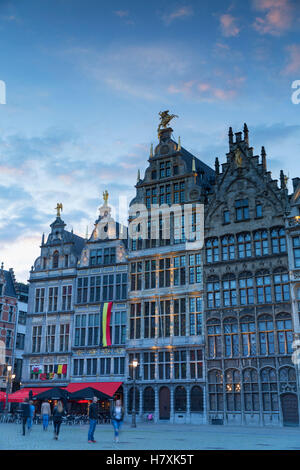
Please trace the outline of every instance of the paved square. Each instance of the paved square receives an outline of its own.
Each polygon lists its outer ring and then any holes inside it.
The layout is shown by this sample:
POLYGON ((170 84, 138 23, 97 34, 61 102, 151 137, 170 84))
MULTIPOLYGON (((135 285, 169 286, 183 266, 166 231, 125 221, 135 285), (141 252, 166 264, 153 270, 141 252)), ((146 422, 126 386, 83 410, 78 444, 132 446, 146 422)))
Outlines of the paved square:
POLYGON ((129 424, 124 423, 120 436, 120 444, 113 444, 113 426, 108 424, 97 425, 95 433, 96 444, 87 443, 88 425, 74 426, 62 425, 58 442, 53 439, 53 426, 49 425, 48 431, 44 432, 41 425, 34 425, 30 434, 22 436, 21 424, 1 423, 0 428, 0 450, 119 450, 234 450, 300 450, 300 428, 296 427, 271 428, 267 427, 223 426, 201 425, 184 425, 147 423, 137 424, 137 428, 131 428, 129 424))

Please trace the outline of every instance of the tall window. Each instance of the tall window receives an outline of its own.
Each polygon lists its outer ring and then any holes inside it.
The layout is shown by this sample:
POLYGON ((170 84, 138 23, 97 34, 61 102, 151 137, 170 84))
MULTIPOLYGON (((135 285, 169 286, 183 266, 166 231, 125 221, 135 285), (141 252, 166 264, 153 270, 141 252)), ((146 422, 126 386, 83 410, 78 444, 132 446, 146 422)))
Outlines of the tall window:
POLYGON ((279 407, 278 400, 277 381, 275 369, 270 368, 266 368, 261 371, 262 393, 263 407, 263 411, 278 411, 279 407))
POLYGON ((155 408, 155 393, 153 388, 151 387, 147 387, 144 389, 143 396, 143 411, 146 412, 154 412, 155 408))
POLYGON ((33 353, 37 353, 41 352, 41 346, 42 330, 42 326, 34 326, 32 332, 32 351, 33 353))
POLYGON ((13 322, 14 312, 14 308, 15 307, 11 306, 9 308, 8 322, 11 322, 9 323, 13 322))
POLYGON ((238 327, 237 320, 234 318, 226 318, 223 323, 224 334, 225 352, 225 357, 235 357, 239 355, 239 346, 238 327))
POLYGON ((160 301, 159 304, 159 314, 158 318, 159 326, 159 337, 169 337, 170 335, 170 326, 171 320, 170 322, 171 317, 170 306, 170 300, 165 300, 167 301, 160 301))
POLYGON ((237 305, 237 300, 236 281, 231 274, 227 275, 226 274, 225 280, 222 281, 223 293, 223 303, 224 307, 233 306, 237 305))
POLYGON ((208 348, 208 354, 210 358, 219 357, 222 355, 222 348, 221 329, 220 320, 216 319, 211 319, 207 321, 208 348))
POLYGON ((174 378, 175 380, 180 379, 186 379, 186 371, 187 367, 186 362, 186 352, 185 350, 177 351, 174 351, 174 378))
POLYGON ((210 278, 206 285, 207 295, 207 304, 208 308, 216 308, 220 307, 220 283, 218 279, 219 278, 213 277, 215 278, 210 278))
POLYGON ((164 258, 159 260, 159 287, 169 287, 170 285, 170 275, 171 271, 170 258, 164 258))
POLYGON ((170 352, 166 351, 162 352, 158 352, 158 370, 159 380, 168 379, 170 379, 170 371, 171 365, 170 352))
POLYGON ((203 357, 202 350, 198 349, 199 350, 191 350, 190 353, 190 373, 191 379, 195 379, 197 378, 199 379, 203 377, 203 357))
POLYGON ((186 334, 186 302, 185 298, 182 298, 178 299, 174 299, 174 305, 173 303, 174 309, 173 315, 174 319, 174 336, 185 336, 186 334))
POLYGON ((125 371, 125 357, 114 357, 114 365, 113 363, 114 369, 114 375, 124 375, 125 371))
POLYGON ((217 370, 213 370, 208 373, 208 381, 209 403, 209 409, 212 411, 224 411, 223 386, 223 376, 221 371, 217 370))
POLYGON ((202 333, 202 298, 200 297, 192 297, 190 298, 189 299, 190 328, 190 335, 201 335, 202 333))
POLYGON ((63 286, 62 289, 62 309, 63 311, 67 311, 71 310, 72 306, 72 287, 71 285, 69 286, 63 286))
POLYGON ((234 237, 233 235, 230 235, 222 237, 221 241, 222 249, 222 260, 225 261, 231 260, 235 258, 235 242, 234 237))
POLYGON ((102 292, 103 300, 105 301, 109 301, 113 300, 114 290, 114 275, 104 275, 103 278, 103 294, 102 292))
POLYGON ((89 314, 88 316, 87 343, 88 346, 95 346, 99 344, 99 334, 100 326, 99 328, 100 322, 100 314, 89 314))
POLYGON ((45 301, 44 303, 45 297, 45 288, 37 288, 35 292, 35 312, 44 312, 44 307, 45 301))
POLYGON ((109 375, 112 373, 111 369, 112 363, 111 358, 100 358, 100 375, 109 375))
POLYGON ((217 237, 206 241, 206 262, 209 263, 218 262, 219 260, 219 245, 217 237))
POLYGON ((126 340, 126 332, 127 316, 127 312, 125 311, 116 311, 114 314, 114 331, 113 344, 118 345, 120 345, 125 344, 126 340))
POLYGON ((102 249, 98 249, 96 250, 91 250, 90 253, 90 265, 92 266, 101 265, 103 262, 102 253, 102 249))
POLYGON ((58 287, 50 287, 49 290, 49 294, 48 309, 50 312, 59 310, 58 309, 58 287))
POLYGON ((184 182, 177 182, 173 184, 173 192, 174 204, 184 202, 184 197, 185 187, 184 182))
POLYGON ((241 319, 241 328, 242 348, 242 352, 243 356, 255 356, 256 354, 256 330, 254 318, 250 316, 246 316, 241 319))
POLYGON ((197 386, 193 386, 191 390, 191 395, 190 399, 191 411, 194 412, 202 412, 204 409, 203 390, 201 387, 197 386))
POLYGON ((54 352, 55 348, 55 337, 56 325, 48 325, 47 327, 46 346, 46 352, 54 352))
POLYGON ((100 300, 101 279, 101 276, 91 276, 90 278, 89 297, 89 302, 99 302, 100 300))
POLYGON ((226 224, 230 223, 230 214, 229 210, 224 210, 223 213, 223 223, 226 224))
POLYGON ((12 334, 12 330, 8 329, 6 331, 6 338, 5 345, 7 349, 11 349, 13 347, 12 334))
POLYGON ((249 208, 248 199, 240 199, 236 201, 235 202, 235 209, 236 221, 240 221, 249 219, 249 208))
POLYGON ((87 361, 87 375, 91 375, 95 376, 97 373, 97 358, 88 358, 87 361))
POLYGON ((59 351, 62 352, 67 352, 69 349, 69 341, 70 325, 68 324, 61 324, 60 326, 59 345, 59 351))
POLYGON ((178 256, 173 258, 173 267, 174 265, 173 272, 173 278, 174 286, 185 285, 186 281, 186 267, 185 269, 186 260, 185 256, 178 256))
POLYGON ((131 263, 131 290, 133 291, 142 289, 142 262, 139 262, 135 263, 131 263))
POLYGON ((293 245, 294 263, 295 268, 299 268, 300 266, 300 236, 298 236, 292 238, 293 245))
POLYGON ((272 250, 274 254, 283 253, 281 252, 286 252, 286 244, 285 229, 283 228, 279 228, 271 230, 271 234, 272 250))
POLYGON ((127 274, 125 273, 121 274, 116 274, 116 300, 125 300, 127 297, 127 274))
POLYGON ((59 262, 59 252, 57 251, 56 250, 53 254, 52 263, 52 267, 53 269, 58 268, 59 262))
POLYGON ((244 272, 246 273, 241 273, 239 280, 240 301, 241 305, 249 305, 254 304, 254 296, 253 279, 252 274, 249 272, 244 272))
POLYGON ((199 253, 195 254, 189 255, 189 283, 192 284, 197 283, 201 283, 202 279, 201 253, 199 253))
POLYGON ((241 411, 241 393, 240 372, 237 370, 231 369, 226 372, 226 405, 228 411, 241 411))
POLYGON ((23 350, 25 345, 25 334, 17 333, 16 344, 16 349, 18 349, 23 350))
POLYGON ((145 263, 145 289, 152 289, 156 287, 156 260, 146 260, 145 263))
POLYGON ((293 340, 293 335, 292 320, 290 314, 279 314, 276 318, 277 335, 278 341, 278 348, 279 354, 292 354, 293 352, 292 344, 293 340))
POLYGON ((79 375, 83 375, 84 369, 84 359, 74 359, 73 364, 73 375, 75 376, 79 375))
POLYGON ((267 271, 260 271, 256 273, 256 281, 257 301, 259 304, 266 303, 271 303, 272 301, 271 284, 271 278, 267 271))
POLYGON ((256 217, 259 218, 263 216, 262 209, 262 204, 258 203, 257 203, 255 207, 256 217))
POLYGON ((264 315, 259 317, 258 326, 259 332, 260 354, 263 355, 269 355, 275 353, 274 342, 274 327, 272 317, 268 315, 264 315))
POLYGON ((274 280, 275 300, 278 302, 287 301, 290 299, 289 282, 289 274, 287 273, 277 273, 279 274, 274 274, 274 280))
POLYGON ((77 303, 85 303, 87 302, 88 294, 88 277, 86 276, 87 277, 82 277, 78 278, 77 285, 77 303))
POLYGON ((264 256, 269 254, 269 248, 268 233, 266 230, 263 230, 255 232, 254 237, 254 245, 255 255, 258 256, 264 256))
POLYGON ((151 301, 153 302, 145 302, 144 305, 144 338, 154 338, 155 336, 155 301, 151 301))
POLYGON ((114 264, 116 260, 116 248, 114 247, 110 247, 112 248, 104 248, 104 264, 114 264))
POLYGON ((130 339, 139 339, 141 336, 141 303, 134 303, 136 304, 131 304, 130 317, 130 339))
POLYGON ((245 411, 259 411, 260 408, 259 403, 259 396, 258 377, 257 370, 250 368, 243 370, 243 381, 244 403, 244 407, 245 411))
POLYGON ((246 233, 242 234, 237 235, 238 253, 239 258, 242 258, 251 257, 251 237, 250 233, 246 233))
POLYGON ((81 315, 76 315, 75 318, 75 335, 74 346, 85 346, 86 338, 87 316, 88 315, 85 314, 81 315))
POLYGON ((187 407, 187 395, 185 387, 181 386, 177 386, 179 387, 176 387, 174 395, 174 411, 177 412, 185 412, 187 407))
POLYGON ((144 380, 154 380, 155 378, 155 353, 153 352, 147 352, 143 354, 144 374, 144 380))

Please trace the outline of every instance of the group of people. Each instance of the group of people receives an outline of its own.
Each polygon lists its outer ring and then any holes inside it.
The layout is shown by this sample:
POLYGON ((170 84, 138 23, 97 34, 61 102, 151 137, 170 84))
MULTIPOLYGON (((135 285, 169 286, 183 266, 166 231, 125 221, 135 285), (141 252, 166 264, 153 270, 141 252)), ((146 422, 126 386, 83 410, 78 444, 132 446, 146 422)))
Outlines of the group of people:
MULTIPOLYGON (((110 415, 114 430, 114 442, 119 442, 119 433, 124 417, 124 410, 121 403, 121 400, 117 399, 112 405, 110 409, 110 415)), ((32 401, 27 398, 25 398, 21 406, 22 412, 22 424, 23 436, 25 436, 26 424, 29 433, 31 430, 35 413, 35 408, 32 401)), ((94 396, 92 402, 89 407, 89 420, 88 443, 96 443, 94 436, 99 413, 98 408, 98 398, 94 396)), ((53 418, 54 434, 54 439, 58 439, 60 428, 63 418, 67 413, 62 401, 58 400, 56 405, 54 406, 52 414, 53 418)), ((43 430, 47 431, 51 414, 51 408, 48 401, 45 399, 41 406, 41 410, 43 430)))

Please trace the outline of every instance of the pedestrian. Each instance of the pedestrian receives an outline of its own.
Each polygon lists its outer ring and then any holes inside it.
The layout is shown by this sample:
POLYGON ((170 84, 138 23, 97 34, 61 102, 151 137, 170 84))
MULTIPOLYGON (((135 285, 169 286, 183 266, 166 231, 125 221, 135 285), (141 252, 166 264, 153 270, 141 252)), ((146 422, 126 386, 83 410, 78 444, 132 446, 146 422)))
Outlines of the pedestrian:
POLYGON ((49 418, 51 415, 51 408, 49 402, 45 399, 41 407, 41 413, 42 417, 43 429, 45 431, 47 431, 48 426, 49 422, 49 418))
POLYGON ((30 415, 27 420, 27 425, 29 433, 30 432, 32 428, 34 415, 35 415, 35 407, 32 400, 30 400, 29 403, 30 415))
POLYGON ((115 403, 113 403, 111 407, 110 414, 112 422, 114 429, 114 442, 119 442, 119 432, 121 428, 123 422, 124 414, 124 410, 122 406, 121 401, 119 398, 115 403))
POLYGON ((54 435, 54 439, 58 439, 60 428, 62 422, 62 418, 65 414, 65 411, 61 400, 58 400, 57 405, 54 407, 53 412, 54 435))
POLYGON ((96 443, 95 439, 94 438, 94 434, 98 418, 98 406, 97 401, 98 403, 98 398, 94 396, 93 398, 93 402, 90 404, 89 409, 89 420, 90 426, 89 424, 88 438, 88 442, 91 443, 96 443))
POLYGON ((23 436, 25 436, 26 423, 27 423, 28 418, 30 418, 30 409, 29 400, 28 398, 24 398, 24 401, 21 405, 21 409, 22 415, 21 413, 22 419, 22 424, 23 436))

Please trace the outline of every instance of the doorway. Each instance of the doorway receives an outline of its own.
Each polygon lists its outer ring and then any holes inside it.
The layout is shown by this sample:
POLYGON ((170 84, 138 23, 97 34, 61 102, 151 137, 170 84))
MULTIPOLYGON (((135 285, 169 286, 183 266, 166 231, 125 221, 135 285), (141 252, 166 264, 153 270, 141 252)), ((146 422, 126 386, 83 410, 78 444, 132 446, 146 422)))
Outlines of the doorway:
POLYGON ((281 395, 281 403, 283 419, 283 425, 286 426, 299 426, 298 400, 297 395, 293 393, 285 393, 281 395))
POLYGON ((168 387, 161 387, 159 393, 159 419, 164 420, 169 420, 170 418, 170 391, 168 387))

